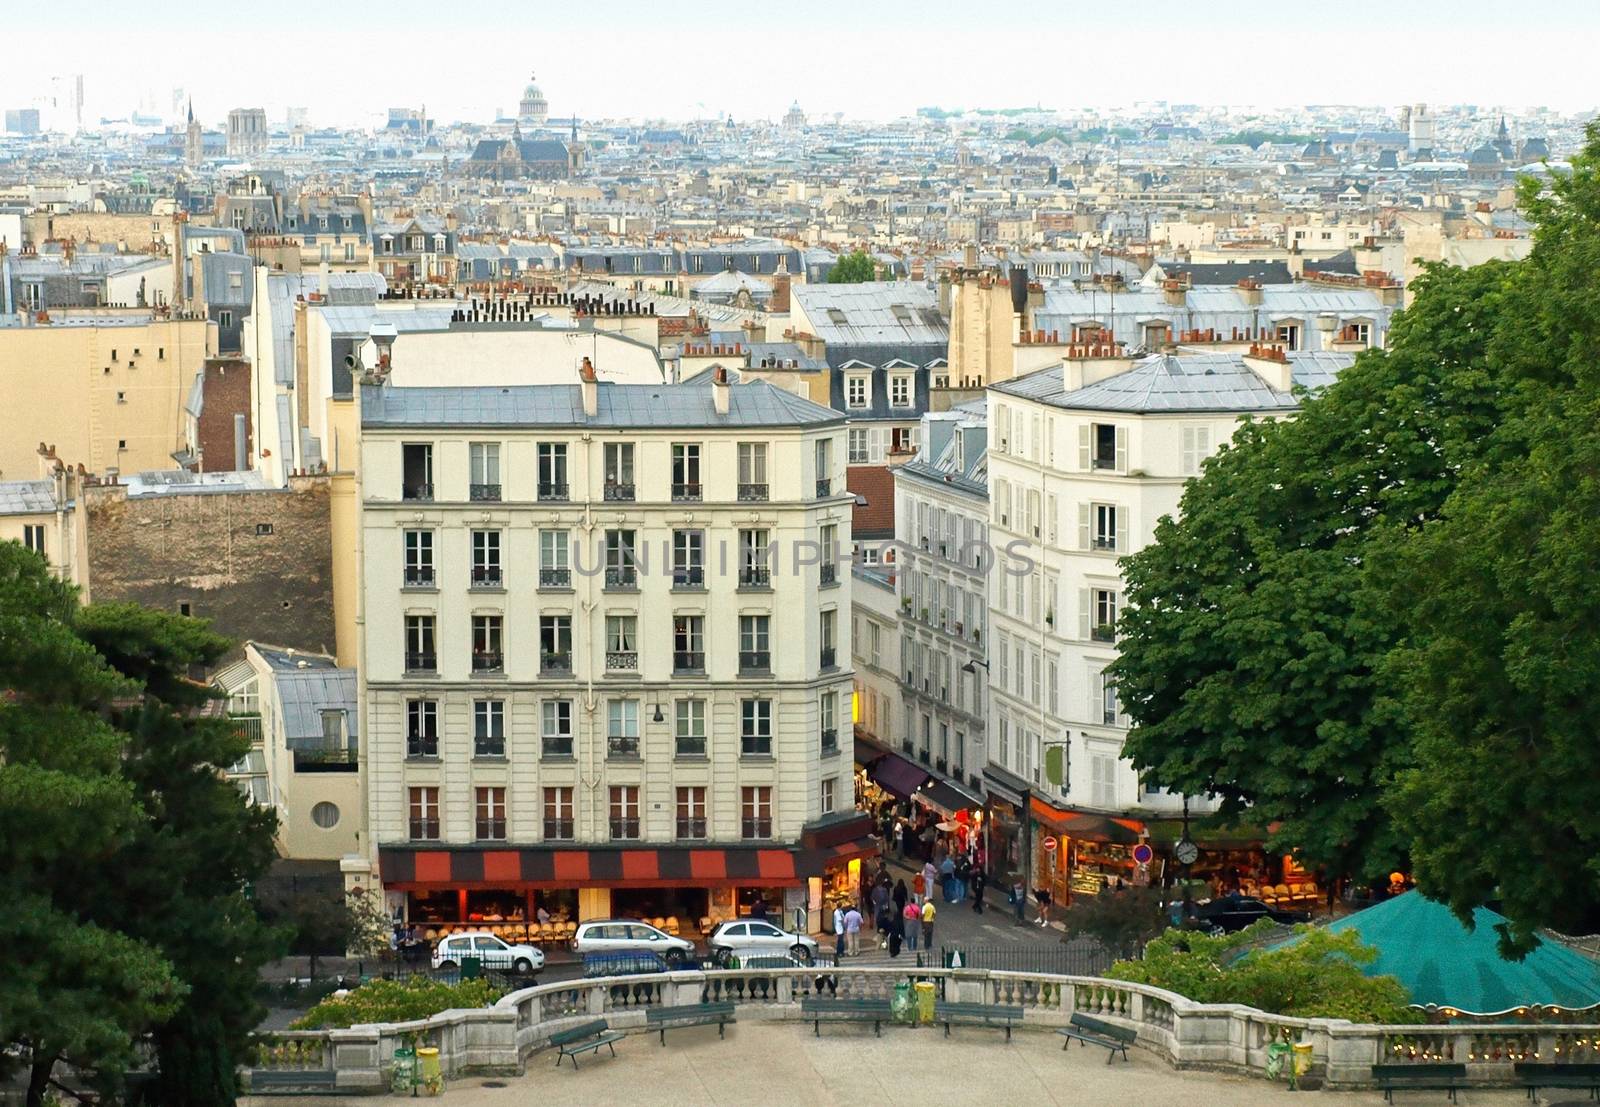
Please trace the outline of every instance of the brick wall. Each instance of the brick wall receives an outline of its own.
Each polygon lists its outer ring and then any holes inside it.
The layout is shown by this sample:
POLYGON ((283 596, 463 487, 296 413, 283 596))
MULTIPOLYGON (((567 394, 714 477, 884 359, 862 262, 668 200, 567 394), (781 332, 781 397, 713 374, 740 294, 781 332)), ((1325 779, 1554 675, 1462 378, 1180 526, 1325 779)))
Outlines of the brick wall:
POLYGON ((84 487, 90 597, 94 602, 130 601, 180 611, 185 603, 191 615, 210 619, 215 630, 237 640, 249 639, 331 654, 335 646, 328 477, 292 477, 288 489, 150 495, 130 498, 123 485, 93 485, 84 487))
POLYGON ((246 467, 250 467, 254 452, 253 428, 250 424, 251 365, 242 359, 207 359, 204 370, 202 414, 196 429, 197 444, 201 454, 200 472, 231 471, 235 469, 234 434, 234 415, 243 414, 246 419, 246 467))

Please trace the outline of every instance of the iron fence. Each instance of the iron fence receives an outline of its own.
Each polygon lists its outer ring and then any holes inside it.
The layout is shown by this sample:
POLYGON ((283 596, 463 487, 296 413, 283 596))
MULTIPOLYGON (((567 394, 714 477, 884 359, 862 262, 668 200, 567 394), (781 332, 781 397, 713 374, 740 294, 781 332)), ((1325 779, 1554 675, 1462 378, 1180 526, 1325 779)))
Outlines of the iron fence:
POLYGON ((1095 941, 1077 939, 1048 945, 1006 946, 979 946, 973 945, 941 946, 939 965, 951 968, 956 954, 960 955, 960 967, 1003 971, 1052 973, 1080 976, 1096 976, 1104 972, 1115 960, 1114 956, 1095 941))

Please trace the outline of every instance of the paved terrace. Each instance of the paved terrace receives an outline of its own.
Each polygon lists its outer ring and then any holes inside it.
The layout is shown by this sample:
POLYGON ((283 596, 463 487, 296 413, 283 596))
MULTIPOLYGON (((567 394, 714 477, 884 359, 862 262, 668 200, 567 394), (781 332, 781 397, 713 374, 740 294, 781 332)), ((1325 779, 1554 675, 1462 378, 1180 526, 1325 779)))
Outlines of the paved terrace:
MULTIPOLYGON (((751 1021, 728 1028, 726 1041, 719 1041, 715 1026, 669 1030, 665 1048, 654 1034, 633 1034, 617 1046, 617 1056, 586 1054, 575 1072, 568 1059, 556 1070, 552 1052, 533 1054, 523 1077, 465 1078, 449 1084, 442 1099, 455 1107, 599 1107, 616 1104, 632 1107, 858 1107, 869 1104, 912 1103, 919 1107, 977 1107, 984 1104, 1055 1105, 1078 1107, 1290 1107, 1310 1096, 1313 1103, 1357 1107, 1384 1103, 1377 1091, 1290 1093, 1282 1083, 1196 1071, 1174 1071, 1166 1061, 1138 1047, 1130 1051, 1131 1062, 1107 1064, 1103 1048, 1061 1048, 1062 1039, 1053 1033, 1019 1032, 1009 1045, 1001 1031, 956 1028, 947 1041, 940 1028, 885 1027, 881 1040, 866 1026, 825 1024, 818 1039, 808 1024, 751 1021)), ((378 1103, 393 1097, 245 1097, 249 1107, 317 1107, 333 1102, 378 1103)), ((1522 1090, 1462 1090, 1458 1100, 1463 1107, 1528 1105, 1522 1090)), ((1396 1099, 1406 1104, 1446 1103, 1444 1092, 1400 1092, 1396 1099)))

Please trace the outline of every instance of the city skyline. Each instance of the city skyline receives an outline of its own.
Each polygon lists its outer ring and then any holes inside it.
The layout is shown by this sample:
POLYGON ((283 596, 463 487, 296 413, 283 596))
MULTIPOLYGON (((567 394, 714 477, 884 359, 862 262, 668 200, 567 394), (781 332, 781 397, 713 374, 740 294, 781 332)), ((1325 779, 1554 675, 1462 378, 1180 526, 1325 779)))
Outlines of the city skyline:
POLYGON ((1600 10, 1537 0, 1520 6, 1514 25, 1489 3, 1421 3, 1399 9, 1366 0, 1342 6, 1336 27, 1311 5, 1230 4, 1198 14, 1166 0, 1145 5, 1136 21, 1075 5, 1019 4, 988 26, 965 26, 959 37, 945 30, 971 21, 954 4, 939 2, 917 8, 861 11, 830 0, 811 6, 801 27, 717 1, 670 20, 635 0, 617 0, 599 34, 592 16, 541 4, 504 17, 487 35, 460 27, 440 65, 405 65, 405 43, 437 21, 435 9, 407 0, 377 11, 329 12, 317 28, 343 60, 303 48, 298 28, 248 27, 235 21, 184 31, 184 62, 154 64, 183 9, 167 2, 134 13, 98 0, 78 0, 44 11, 16 13, 11 24, 21 42, 65 18, 97 30, 70 52, 22 51, 0 76, 0 102, 20 108, 49 100, 53 78, 85 74, 84 123, 127 116, 144 102, 161 105, 181 86, 208 127, 219 124, 231 107, 262 106, 276 123, 290 107, 305 107, 313 125, 371 126, 392 106, 424 107, 439 122, 483 122, 514 113, 520 88, 535 74, 557 118, 779 120, 793 101, 815 119, 883 120, 906 116, 920 107, 1104 110, 1157 101, 1267 111, 1312 103, 1393 108, 1403 103, 1473 104, 1494 110, 1544 106, 1563 113, 1591 108, 1597 101, 1584 72, 1583 47, 1600 33, 1600 10), (1284 82, 1283 61, 1313 76, 1284 82), (1402 67, 1393 52, 1402 43, 1412 46, 1402 67))

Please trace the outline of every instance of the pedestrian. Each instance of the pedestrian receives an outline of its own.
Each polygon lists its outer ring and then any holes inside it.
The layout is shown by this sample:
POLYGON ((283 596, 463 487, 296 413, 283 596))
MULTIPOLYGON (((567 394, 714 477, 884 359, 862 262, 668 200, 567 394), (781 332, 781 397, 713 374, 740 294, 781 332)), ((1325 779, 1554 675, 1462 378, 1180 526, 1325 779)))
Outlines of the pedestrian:
POLYGON ((912 897, 914 901, 920 902, 926 891, 924 879, 920 871, 914 875, 911 887, 912 897))
POLYGON ((888 921, 889 928, 888 946, 890 958, 898 958, 904 937, 903 921, 899 915, 891 917, 888 921))
POLYGON ((844 925, 847 939, 846 944, 849 955, 858 956, 860 952, 860 932, 863 922, 861 914, 857 908, 852 905, 844 914, 844 925))
POLYGON ((749 917, 753 919, 758 919, 765 920, 767 917, 767 909, 763 897, 758 893, 750 909, 749 917))
POLYGON ((842 901, 835 903, 833 915, 833 925, 835 937, 835 956, 836 962, 844 956, 846 945, 846 922, 845 913, 842 901))
POLYGON ((871 913, 875 926, 877 917, 881 914, 885 905, 889 902, 891 890, 887 874, 883 874, 873 887, 871 894, 871 913))
POLYGON ((914 902, 908 902, 903 912, 903 926, 907 948, 913 951, 917 950, 921 927, 921 907, 914 902))
POLYGON ((936 916, 936 908, 931 899, 922 906, 921 915, 922 938, 925 948, 931 950, 933 946, 934 923, 936 916))
POLYGON ((924 863, 922 873, 925 897, 931 897, 937 882, 937 870, 930 859, 924 863))
POLYGON ((893 920, 895 916, 893 907, 887 902, 879 908, 875 918, 875 924, 880 937, 880 948, 887 948, 893 927, 893 920))
POLYGON ((940 863, 939 867, 940 877, 940 886, 946 902, 955 902, 955 866, 953 860, 947 856, 940 863))
POLYGON ((985 906, 984 899, 984 894, 986 883, 986 875, 983 868, 979 867, 974 870, 972 879, 973 895, 973 909, 975 913, 982 914, 985 906))
POLYGON ((1049 911, 1051 904, 1051 892, 1045 888, 1037 888, 1035 894, 1039 912, 1038 925, 1042 928, 1049 926, 1049 911))
POLYGON ((897 817, 895 823, 895 832, 898 843, 900 858, 905 859, 907 855, 909 839, 909 828, 903 819, 897 817))
POLYGON ((905 881, 902 879, 897 881, 892 896, 896 912, 902 912, 908 899, 908 893, 905 881))

